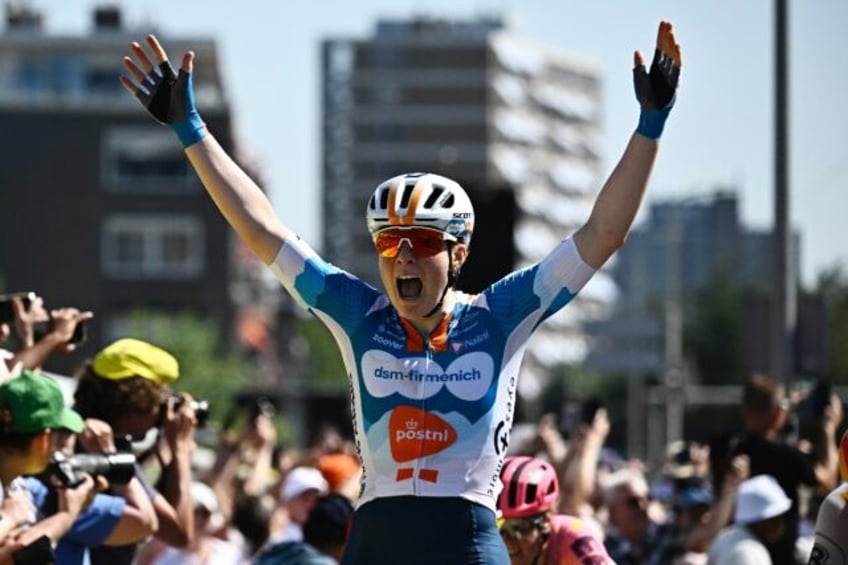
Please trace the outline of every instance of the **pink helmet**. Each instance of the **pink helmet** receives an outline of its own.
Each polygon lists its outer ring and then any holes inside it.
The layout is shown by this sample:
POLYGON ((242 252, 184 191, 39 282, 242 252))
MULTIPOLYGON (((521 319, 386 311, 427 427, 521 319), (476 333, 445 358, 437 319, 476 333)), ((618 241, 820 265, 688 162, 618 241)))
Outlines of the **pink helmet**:
POLYGON ((555 509, 558 501, 560 492, 557 474, 552 464, 541 459, 525 456, 506 457, 501 473, 503 487, 498 500, 498 507, 504 519, 520 518, 538 515, 555 509))

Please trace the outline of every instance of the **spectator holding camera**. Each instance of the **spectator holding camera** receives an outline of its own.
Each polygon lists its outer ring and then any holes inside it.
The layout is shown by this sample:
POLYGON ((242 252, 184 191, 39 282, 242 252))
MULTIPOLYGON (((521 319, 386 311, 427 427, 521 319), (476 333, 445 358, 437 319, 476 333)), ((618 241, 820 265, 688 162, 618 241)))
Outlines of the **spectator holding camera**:
MULTIPOLYGON (((113 494, 99 493, 81 513, 70 529, 57 545, 55 552, 57 562, 66 565, 84 564, 90 562, 90 549, 99 546, 118 546, 142 542, 155 533, 158 524, 152 504, 139 480, 132 475, 133 469, 129 469, 129 481, 118 481, 113 476, 128 474, 117 467, 117 462, 109 465, 110 471, 107 477, 113 494)), ((115 449, 110 427, 105 422, 89 419, 84 422, 84 429, 79 435, 67 434, 66 441, 58 449, 72 462, 78 438, 84 452, 91 453, 113 454, 115 449)), ((55 511, 55 489, 44 475, 24 478, 24 484, 31 494, 40 515, 49 515, 55 511)), ((128 462, 121 461, 120 466, 133 464, 133 459, 128 462)))
MULTIPOLYGON (((0 519, 0 563, 13 559, 19 563, 47 563, 53 561, 52 548, 65 534, 95 494, 95 481, 87 474, 76 487, 58 489, 56 509, 53 514, 37 522, 33 503, 21 480, 21 476, 44 471, 49 465, 52 455, 70 434, 82 432, 84 422, 78 413, 66 407, 60 387, 50 377, 24 370, 20 376, 11 379, 0 385, 0 497, 2 512, 0 519)), ((100 486, 106 486, 102 480, 100 486)))
POLYGON ((0 350, 0 354, 10 370, 20 365, 22 369, 34 370, 40 368, 52 353, 69 353, 74 350, 82 338, 82 324, 93 317, 93 313, 70 307, 46 310, 42 297, 32 292, 9 295, 2 302, 8 304, 7 316, 0 326, 0 336, 5 340, 11 333, 9 323, 14 326, 19 347, 16 351, 0 350), (39 325, 44 325, 46 329, 39 336, 37 330, 39 325))
MULTIPOLYGON (((126 338, 112 343, 97 353, 81 372, 75 396, 75 407, 85 417, 100 420, 108 424, 116 438, 128 438, 135 442, 144 439, 151 430, 161 427, 155 450, 162 472, 158 490, 145 478, 141 468, 137 465, 136 477, 144 487, 153 506, 159 526, 155 534, 158 539, 171 546, 185 547, 192 543, 195 534, 194 507, 190 494, 192 481, 191 456, 194 449, 194 433, 196 426, 194 403, 188 394, 174 395, 168 388, 179 376, 178 361, 169 353, 144 341, 126 338)), ((100 547, 92 552, 92 564, 105 563, 112 565, 132 562, 137 545, 117 547, 100 547)))
POLYGON ((794 563, 794 550, 799 520, 799 486, 806 485, 829 491, 836 486, 838 471, 838 454, 835 435, 843 416, 842 403, 836 395, 831 394, 824 404, 822 413, 818 415, 814 422, 818 435, 815 448, 811 453, 788 441, 782 434, 793 405, 782 383, 767 375, 758 374, 751 377, 743 388, 742 409, 743 430, 715 442, 711 449, 711 461, 715 485, 721 485, 729 463, 735 455, 744 454, 750 458, 750 476, 773 475, 791 502, 785 530, 778 541, 768 540, 768 550, 775 565, 794 563))

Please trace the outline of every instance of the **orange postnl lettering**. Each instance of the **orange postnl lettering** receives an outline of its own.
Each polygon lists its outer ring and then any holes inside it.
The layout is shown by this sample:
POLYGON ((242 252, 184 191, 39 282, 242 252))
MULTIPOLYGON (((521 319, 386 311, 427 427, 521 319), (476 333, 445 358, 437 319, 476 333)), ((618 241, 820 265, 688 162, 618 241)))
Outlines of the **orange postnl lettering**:
POLYGON ((398 462, 405 462, 437 453, 447 448, 457 440, 457 432, 450 424, 435 414, 410 406, 400 406, 394 409, 390 417, 389 426, 390 446, 393 459, 398 462))

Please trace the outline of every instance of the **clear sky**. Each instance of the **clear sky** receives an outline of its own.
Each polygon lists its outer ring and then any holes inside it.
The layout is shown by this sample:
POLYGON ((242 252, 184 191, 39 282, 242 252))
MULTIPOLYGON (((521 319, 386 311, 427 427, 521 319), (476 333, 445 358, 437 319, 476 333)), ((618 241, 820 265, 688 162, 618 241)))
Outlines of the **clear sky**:
MULTIPOLYGON (((123 0, 124 22, 143 31, 155 28, 167 45, 167 35, 209 36, 217 39, 229 98, 233 106, 237 138, 260 160, 275 207, 286 222, 314 245, 320 245, 320 90, 319 47, 322 37, 369 37, 378 18, 421 15, 463 18, 494 14, 507 15, 514 32, 594 62, 601 69, 604 86, 604 160, 606 172, 613 166, 636 123, 638 109, 631 87, 632 50, 652 51, 658 20, 672 19, 685 55, 681 89, 663 138, 663 145, 647 198, 706 194, 719 185, 739 189, 743 223, 752 228, 767 228, 772 224, 774 179, 773 0, 658 0, 626 1, 512 0, 479 1, 449 0, 329 0, 298 3, 266 0, 123 0)), ((848 185, 848 115, 846 111, 848 39, 848 3, 843 0, 790 1, 791 220, 802 235, 802 276, 808 286, 822 269, 839 261, 848 266, 848 234, 844 199, 848 185)), ((30 0, 45 13, 48 32, 83 34, 89 31, 94 0, 30 0)))

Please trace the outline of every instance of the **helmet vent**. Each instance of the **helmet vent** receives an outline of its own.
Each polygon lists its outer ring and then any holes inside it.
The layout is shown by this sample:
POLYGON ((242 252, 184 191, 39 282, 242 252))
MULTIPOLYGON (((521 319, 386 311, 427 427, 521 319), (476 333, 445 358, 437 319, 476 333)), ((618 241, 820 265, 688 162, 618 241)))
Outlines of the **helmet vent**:
POLYGON ((379 207, 381 210, 385 210, 387 208, 388 204, 389 189, 384 189, 381 194, 380 197, 380 203, 379 207))
POLYGON ((431 194, 424 203, 423 208, 426 209, 432 209, 434 206, 438 198, 443 194, 445 189, 441 186, 435 185, 431 194))
POLYGON ((414 184, 407 184, 403 186, 403 192, 401 196, 400 208, 404 209, 408 207, 411 196, 414 188, 414 184))
POLYGON ((525 502, 529 504, 533 502, 536 498, 536 496, 538 485, 534 484, 527 484, 527 490, 525 496, 525 502))
POLYGON ((369 205, 368 205, 371 210, 375 210, 375 197, 373 194, 369 201, 369 205))
POLYGON ((455 198, 453 194, 449 193, 442 203, 442 207, 447 208, 451 208, 454 204, 455 198))

